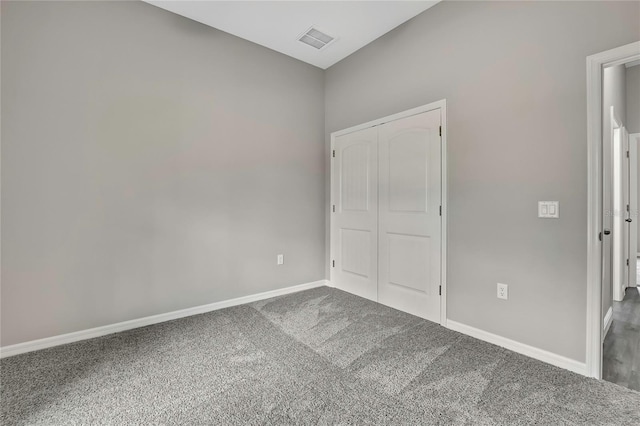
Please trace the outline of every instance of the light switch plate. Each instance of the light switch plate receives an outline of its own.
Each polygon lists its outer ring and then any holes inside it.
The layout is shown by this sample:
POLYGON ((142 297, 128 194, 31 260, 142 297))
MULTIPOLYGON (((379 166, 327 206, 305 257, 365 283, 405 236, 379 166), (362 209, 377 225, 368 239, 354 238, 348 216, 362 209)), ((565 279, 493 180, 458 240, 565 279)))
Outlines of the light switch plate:
POLYGON ((559 201, 538 201, 538 218, 559 218, 559 201))
POLYGON ((283 265, 284 263, 284 255, 282 254, 278 254, 277 257, 277 265, 283 265))

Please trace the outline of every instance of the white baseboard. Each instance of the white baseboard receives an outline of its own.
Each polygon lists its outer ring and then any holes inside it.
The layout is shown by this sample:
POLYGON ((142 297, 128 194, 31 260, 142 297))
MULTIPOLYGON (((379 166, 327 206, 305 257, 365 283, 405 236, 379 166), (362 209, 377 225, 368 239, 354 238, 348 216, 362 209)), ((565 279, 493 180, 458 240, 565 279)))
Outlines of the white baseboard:
POLYGON ((612 323, 613 318, 612 316, 613 312, 612 311, 612 307, 609 307, 609 308, 604 318, 604 327, 603 331, 602 340, 604 341, 605 338, 607 334, 612 323))
POLYGON ((531 346, 494 334, 448 319, 447 320, 447 328, 496 345, 552 365, 575 372, 582 375, 588 376, 586 363, 577 361, 554 353, 531 346))
POLYGON ((84 340, 146 326, 230 307, 310 289, 327 285, 326 279, 284 288, 199 306, 141 318, 108 325, 50 337, 7 346, 0 348, 0 359, 24 353, 84 340))

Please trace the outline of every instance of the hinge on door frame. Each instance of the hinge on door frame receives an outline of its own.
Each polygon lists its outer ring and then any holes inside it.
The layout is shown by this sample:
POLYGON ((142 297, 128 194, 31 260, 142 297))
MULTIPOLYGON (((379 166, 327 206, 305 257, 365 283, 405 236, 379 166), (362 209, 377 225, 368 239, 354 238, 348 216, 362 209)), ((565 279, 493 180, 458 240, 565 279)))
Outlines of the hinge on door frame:
POLYGON ((626 151, 626 157, 629 158, 629 151, 626 151))
POLYGON ((335 214, 336 208, 336 207, 334 204, 332 207, 332 210, 335 214))
POLYGON ((442 287, 440 284, 439 289, 439 294, 441 297, 442 293, 442 287))
POLYGON ((442 206, 439 206, 439 215, 442 216, 442 206))
POLYGON ((626 259, 626 265, 629 266, 629 259, 626 259))
POLYGON ((439 135, 441 138, 442 134, 442 126, 440 126, 439 129, 439 135))
POLYGON ((332 153, 332 157, 335 158, 335 150, 333 150, 332 153))
POLYGON ((626 211, 629 212, 630 210, 630 206, 628 203, 626 206, 626 211))
POLYGON ((332 260, 332 267, 335 267, 335 260, 332 260))

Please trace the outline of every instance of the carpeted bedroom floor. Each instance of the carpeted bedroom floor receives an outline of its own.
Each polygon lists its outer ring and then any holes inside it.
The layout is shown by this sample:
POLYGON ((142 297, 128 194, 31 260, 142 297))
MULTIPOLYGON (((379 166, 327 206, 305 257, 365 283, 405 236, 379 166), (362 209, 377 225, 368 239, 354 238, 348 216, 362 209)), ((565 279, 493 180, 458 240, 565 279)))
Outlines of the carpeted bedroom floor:
POLYGON ((232 425, 237 424, 389 424, 434 425, 438 424, 507 425, 640 425, 640 393, 566 371, 446 329, 438 325, 331 288, 323 287, 311 290, 1 360, 0 364, 1 392, 1 425, 32 424, 42 425, 93 424, 127 425, 140 424, 232 425))

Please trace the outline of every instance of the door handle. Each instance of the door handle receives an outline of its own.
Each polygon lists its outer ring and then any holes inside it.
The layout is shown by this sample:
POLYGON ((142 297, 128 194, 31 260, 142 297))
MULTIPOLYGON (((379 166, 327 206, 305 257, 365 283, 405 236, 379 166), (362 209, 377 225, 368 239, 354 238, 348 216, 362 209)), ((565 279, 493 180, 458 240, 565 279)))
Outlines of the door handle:
POLYGON ((631 218, 627 218, 626 220, 625 218, 625 221, 630 223, 631 221, 632 223, 632 219, 631 218))

